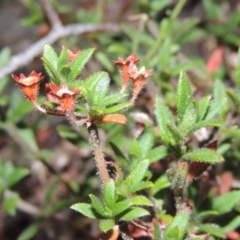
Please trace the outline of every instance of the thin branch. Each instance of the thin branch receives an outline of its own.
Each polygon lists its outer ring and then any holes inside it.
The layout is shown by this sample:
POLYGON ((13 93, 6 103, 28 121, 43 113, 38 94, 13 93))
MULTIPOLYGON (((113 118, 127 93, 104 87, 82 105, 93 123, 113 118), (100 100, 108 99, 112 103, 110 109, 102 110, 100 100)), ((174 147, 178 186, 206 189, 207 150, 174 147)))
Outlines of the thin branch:
POLYGON ((77 35, 82 34, 87 32, 104 31, 113 31, 117 32, 120 31, 120 26, 116 24, 106 23, 108 24, 72 24, 65 26, 61 26, 56 29, 53 29, 49 32, 50 33, 32 45, 27 48, 26 50, 21 53, 15 55, 10 58, 9 62, 0 69, 0 80, 7 76, 8 75, 14 72, 19 68, 28 65, 34 58, 42 53, 43 48, 46 43, 51 44, 52 44, 62 37, 66 37, 72 35, 77 35))
POLYGON ((94 124, 89 124, 91 125, 87 127, 89 134, 91 145, 93 147, 93 151, 94 151, 96 165, 99 172, 99 176, 101 180, 104 185, 108 182, 109 178, 109 176, 105 161, 103 151, 102 153, 102 148, 99 137, 98 132, 97 126, 94 124))
POLYGON ((41 5, 44 10, 49 21, 52 26, 53 29, 56 29, 62 27, 62 23, 59 17, 58 18, 58 14, 56 13, 51 5, 48 0, 40 0, 41 5))

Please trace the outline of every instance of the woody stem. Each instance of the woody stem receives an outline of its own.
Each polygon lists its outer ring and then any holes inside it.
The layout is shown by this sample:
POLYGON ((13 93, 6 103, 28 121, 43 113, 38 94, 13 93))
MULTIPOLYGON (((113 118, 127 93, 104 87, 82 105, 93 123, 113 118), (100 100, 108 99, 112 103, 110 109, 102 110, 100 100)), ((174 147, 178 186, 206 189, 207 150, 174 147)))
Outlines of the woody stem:
POLYGON ((99 138, 97 126, 94 124, 89 124, 91 125, 87 127, 90 138, 90 142, 93 148, 93 152, 94 151, 96 165, 99 172, 99 175, 101 180, 104 185, 108 182, 109 178, 109 175, 106 167, 106 163, 104 157, 104 153, 103 155, 101 143, 99 138))

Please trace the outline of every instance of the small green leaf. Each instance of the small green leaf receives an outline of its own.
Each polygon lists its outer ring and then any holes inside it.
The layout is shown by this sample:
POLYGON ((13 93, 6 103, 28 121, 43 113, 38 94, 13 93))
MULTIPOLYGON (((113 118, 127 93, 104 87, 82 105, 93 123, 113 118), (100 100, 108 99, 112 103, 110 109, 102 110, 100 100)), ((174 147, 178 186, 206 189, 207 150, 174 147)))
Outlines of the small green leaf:
POLYGON ((13 173, 9 176, 8 185, 9 189, 10 188, 20 181, 22 179, 25 177, 30 174, 30 172, 27 168, 19 167, 15 169, 13 173))
POLYGON ((209 120, 214 118, 217 113, 219 113, 219 112, 222 108, 226 101, 226 98, 222 98, 224 99, 216 99, 212 101, 210 101, 210 104, 208 110, 207 108, 207 112, 204 118, 202 119, 205 120, 209 120))
POLYGON ((220 121, 212 119, 210 120, 206 120, 195 123, 193 126, 188 129, 188 134, 192 133, 201 128, 211 126, 217 127, 221 126, 221 125, 220 121))
POLYGON ((196 123, 197 119, 198 116, 196 115, 198 114, 197 109, 196 102, 194 101, 192 101, 186 108, 181 120, 179 127, 182 133, 186 136, 187 136, 189 128, 190 128, 196 123))
POLYGON ((171 184, 168 179, 166 175, 165 174, 161 176, 155 181, 153 188, 152 186, 151 192, 153 195, 160 191, 161 190, 167 188, 171 186, 171 184))
POLYGON ((114 220, 110 219, 104 219, 106 220, 101 220, 99 223, 99 228, 102 230, 100 231, 106 232, 113 228, 115 224, 114 220))
POLYGON ((240 89, 240 49, 239 47, 238 54, 237 62, 236 71, 236 77, 237 87, 239 91, 240 89))
POLYGON ((144 189, 151 188, 154 184, 152 182, 148 181, 141 181, 135 184, 130 185, 128 191, 129 189, 129 193, 133 193, 144 189))
POLYGON ((228 212, 231 211, 235 204, 240 201, 240 191, 232 191, 230 192, 220 196, 213 200, 213 209, 217 211, 219 214, 223 214, 228 212))
POLYGON ((223 231, 226 233, 230 231, 232 231, 238 228, 239 228, 240 224, 240 216, 236 216, 233 220, 230 221, 227 225, 223 227, 223 231))
POLYGON ((129 199, 130 202, 134 205, 150 206, 154 205, 152 203, 147 197, 139 195, 140 196, 135 196, 129 199))
POLYGON ((129 95, 128 94, 114 93, 115 94, 107 95, 104 99, 105 106, 109 106, 114 104, 122 102, 124 98, 127 98, 125 97, 129 95))
POLYGON ((112 63, 109 59, 109 58, 104 52, 98 51, 95 55, 96 58, 101 65, 102 63, 102 65, 108 72, 112 72, 114 71, 114 67, 112 63))
POLYGON ((98 213, 102 216, 105 216, 105 209, 102 203, 95 195, 91 194, 89 195, 90 199, 91 197, 92 205, 96 211, 98 213))
POLYGON ((206 113, 209 106, 209 101, 210 103, 211 96, 207 96, 203 98, 197 103, 198 105, 198 119, 199 121, 203 119, 206 113))
POLYGON ((117 158, 122 165, 127 168, 128 166, 129 168, 129 163, 127 159, 119 148, 112 142, 110 142, 110 145, 114 152, 117 157, 117 158))
POLYGON ((206 148, 203 148, 194 150, 193 151, 186 154, 182 157, 182 159, 186 159, 194 161, 206 162, 211 163, 219 163, 223 161, 224 161, 223 157, 216 152, 210 149, 206 148))
POLYGON ((91 49, 87 49, 81 52, 73 61, 70 68, 71 68, 71 80, 75 80, 82 70, 87 62, 88 62, 94 51, 94 48, 89 48, 91 49))
POLYGON ((36 143, 36 138, 35 138, 33 130, 29 128, 24 128, 26 129, 18 129, 19 134, 23 139, 28 144, 32 151, 36 151, 37 153, 38 149, 37 142, 36 143))
POLYGON ((130 221, 144 216, 149 215, 151 214, 146 210, 142 208, 138 207, 132 207, 130 211, 129 211, 120 218, 120 221, 130 221))
MULTIPOLYGON (((58 72, 62 72, 62 69, 66 67, 67 66, 69 70, 68 62, 69 64, 68 54, 67 49, 64 47, 62 47, 62 50, 60 54, 57 66, 58 72)), ((66 83, 68 80, 69 79, 65 79, 62 81, 66 83)), ((64 77, 66 76, 61 76, 64 77)))
POLYGON ((161 230, 158 222, 156 220, 154 223, 154 239, 157 240, 161 240, 161 230))
POLYGON ((129 102, 126 102, 118 104, 105 108, 107 109, 104 111, 106 114, 116 113, 114 112, 119 112, 119 111, 129 107, 130 105, 130 103, 129 102))
POLYGON ((169 123, 167 125, 168 130, 171 132, 172 136, 176 142, 180 142, 183 141, 184 138, 182 134, 176 126, 169 123))
POLYGON ((17 239, 18 240, 29 240, 33 239, 33 238, 37 233, 40 227, 40 224, 38 223, 34 223, 32 224, 25 229, 24 230, 17 239))
POLYGON ((116 202, 116 197, 115 184, 113 179, 110 179, 105 186, 104 191, 104 200, 106 204, 106 205, 111 211, 114 207, 116 202))
POLYGON ((156 107, 155 112, 159 129, 160 131, 161 136, 163 139, 165 141, 170 144, 174 145, 175 143, 175 142, 171 133, 167 126, 168 123, 174 125, 173 117, 170 112, 170 111, 166 105, 159 99, 157 97, 156 102, 156 107))
POLYGON ((192 96, 193 94, 191 85, 189 80, 187 76, 184 72, 181 72, 180 74, 178 86, 177 93, 177 106, 178 118, 178 122, 181 122, 185 113, 187 108, 193 100, 192 96))
MULTIPOLYGON (((106 74, 104 74, 98 81, 95 85, 93 89, 92 88, 91 93, 94 99, 93 103, 97 105, 100 103, 102 103, 104 100, 104 98, 107 93, 109 89, 110 79, 108 75, 106 74)), ((105 101, 104 104, 105 106, 105 101)))
POLYGON ((73 205, 70 208, 82 214, 87 217, 91 218, 92 219, 97 219, 97 216, 92 207, 90 204, 82 203, 77 203, 73 205))
POLYGON ((3 206, 6 211, 9 215, 13 216, 17 213, 16 212, 17 203, 19 199, 18 200, 18 196, 19 195, 15 194, 14 195, 4 201, 3 206))
POLYGON ((187 212, 181 211, 176 215, 168 226, 166 230, 164 235, 164 239, 170 239, 169 236, 170 234, 172 238, 172 232, 176 232, 175 231, 176 226, 178 229, 178 234, 176 240, 182 240, 186 232, 188 224, 189 218, 189 216, 187 212))
POLYGON ((141 153, 141 158, 145 158, 149 151, 152 149, 154 141, 154 136, 152 127, 147 127, 144 131, 140 136, 138 139, 138 141, 141 153))
POLYGON ((165 146, 160 146, 158 147, 157 147, 148 152, 148 154, 146 158, 149 159, 150 163, 153 163, 162 159, 167 156, 168 152, 168 148, 165 146))
POLYGON ((132 206, 132 203, 128 200, 130 199, 127 199, 123 200, 115 204, 113 211, 112 210, 113 216, 115 216, 122 213, 123 212, 132 206))
POLYGON ((219 225, 211 224, 203 224, 198 226, 200 230, 204 232, 209 233, 214 236, 217 237, 221 238, 226 239, 226 237, 224 231, 223 232, 222 227, 217 226, 219 225))
POLYGON ((146 172, 148 168, 149 164, 149 160, 144 160, 140 162, 132 169, 132 170, 130 174, 126 179, 126 182, 130 181, 129 180, 130 177, 131 179, 131 185, 134 184, 134 185, 138 183, 143 179, 146 172))

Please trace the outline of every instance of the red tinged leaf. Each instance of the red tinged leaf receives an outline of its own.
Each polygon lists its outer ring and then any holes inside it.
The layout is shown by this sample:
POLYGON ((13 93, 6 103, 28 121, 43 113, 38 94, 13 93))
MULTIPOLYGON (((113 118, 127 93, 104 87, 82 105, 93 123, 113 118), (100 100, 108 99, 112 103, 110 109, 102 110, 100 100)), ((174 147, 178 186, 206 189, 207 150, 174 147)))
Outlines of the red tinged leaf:
POLYGON ((106 115, 99 118, 94 121, 94 123, 98 124, 105 123, 112 123, 125 124, 127 122, 127 118, 124 115, 120 114, 108 114, 110 115, 106 115))
POLYGON ((223 59, 223 47, 220 46, 216 48, 210 56, 207 61, 207 71, 208 73, 212 73, 218 70, 222 63, 223 59))

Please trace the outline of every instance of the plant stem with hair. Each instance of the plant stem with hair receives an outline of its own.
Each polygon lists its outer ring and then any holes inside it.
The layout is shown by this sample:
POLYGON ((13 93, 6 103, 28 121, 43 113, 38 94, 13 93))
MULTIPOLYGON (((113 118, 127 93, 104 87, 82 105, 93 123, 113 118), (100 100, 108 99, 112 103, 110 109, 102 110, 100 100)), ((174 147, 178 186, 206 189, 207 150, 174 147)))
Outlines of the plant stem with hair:
POLYGON ((88 126, 87 127, 90 138, 90 142, 93 148, 93 152, 94 151, 96 165, 99 173, 99 176, 101 180, 104 185, 108 182, 109 178, 109 175, 106 167, 106 163, 104 157, 104 153, 103 155, 101 143, 99 138, 97 126, 95 124, 91 124, 88 126))

